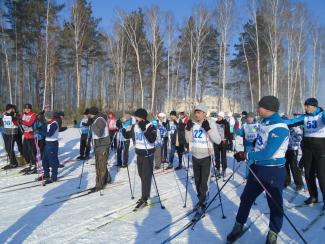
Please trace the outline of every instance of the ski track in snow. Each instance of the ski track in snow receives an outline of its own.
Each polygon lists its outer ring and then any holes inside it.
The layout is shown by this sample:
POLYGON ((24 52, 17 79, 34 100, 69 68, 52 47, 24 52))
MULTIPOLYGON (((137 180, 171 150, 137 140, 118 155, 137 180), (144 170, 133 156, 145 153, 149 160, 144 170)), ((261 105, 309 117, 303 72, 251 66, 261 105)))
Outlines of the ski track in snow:
MULTIPOLYGON (((183 202, 180 192, 185 197, 186 171, 182 170, 164 174, 156 174, 156 180, 165 210, 161 209, 156 197, 151 200, 154 205, 136 212, 132 212, 135 202, 141 195, 140 182, 136 167, 136 157, 132 146, 130 150, 130 163, 129 168, 132 186, 135 181, 135 199, 131 200, 126 168, 115 168, 116 158, 115 152, 111 152, 108 164, 113 180, 119 183, 115 186, 109 186, 103 192, 103 197, 96 193, 49 206, 44 206, 76 195, 61 197, 71 193, 94 186, 95 182, 94 156, 85 163, 81 189, 78 189, 82 161, 69 162, 65 161, 75 158, 79 152, 79 134, 78 129, 70 129, 60 134, 59 162, 65 162, 65 168, 59 169, 59 176, 63 180, 50 185, 19 189, 41 183, 33 182, 12 187, 12 185, 34 180, 38 175, 22 175, 18 173, 22 168, 5 171, 0 171, 0 243, 161 243, 188 222, 192 215, 179 221, 158 234, 154 232, 188 211, 197 201, 195 186, 193 180, 189 178, 187 209, 183 208, 183 202), (180 188, 176 185, 176 177, 180 188)), ((226 236, 231 230, 234 223, 244 185, 243 181, 244 167, 240 169, 224 188, 221 196, 226 219, 222 219, 221 208, 219 207, 210 212, 201 221, 197 223, 194 230, 188 229, 172 241, 172 243, 225 243, 226 236)), ((240 239, 237 243, 264 243, 268 231, 269 213, 265 194, 261 194, 252 208, 247 224, 254 222, 249 229, 240 239)), ((305 207, 297 209, 289 209, 285 212, 300 231, 317 215, 322 205, 318 204, 313 207, 305 207)), ((303 235, 308 243, 323 243, 325 218, 322 219, 303 235)), ((278 243, 303 243, 288 222, 284 219, 283 229, 279 234, 278 243)), ((283 194, 285 208, 302 202, 309 194, 305 191, 301 192, 292 203, 288 202, 295 193, 290 189, 286 189, 283 194)), ((226 179, 231 174, 233 159, 232 154, 228 152, 228 173, 226 179)), ((210 200, 216 192, 216 186, 214 176, 210 184, 210 200)), ((1 147, 0 164, 1 168, 7 164, 6 155, 1 147)), ((155 188, 153 183, 151 196, 156 196, 155 188)), ((237 149, 241 147, 241 139, 238 138, 237 149)), ((223 180, 218 180, 219 188, 223 185, 223 180)), ((212 206, 219 204, 219 197, 212 206)))

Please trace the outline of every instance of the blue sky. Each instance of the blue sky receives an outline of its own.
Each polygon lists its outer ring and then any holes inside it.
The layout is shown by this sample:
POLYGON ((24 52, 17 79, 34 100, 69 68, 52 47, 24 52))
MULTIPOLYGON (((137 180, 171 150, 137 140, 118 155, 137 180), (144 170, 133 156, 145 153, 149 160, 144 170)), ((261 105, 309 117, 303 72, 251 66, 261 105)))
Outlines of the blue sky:
MULTIPOLYGON (((94 16, 103 18, 102 19, 100 26, 103 31, 110 32, 113 22, 116 18, 115 13, 115 9, 122 9, 127 11, 131 11, 140 8, 146 9, 154 5, 159 6, 162 11, 172 11, 175 17, 175 21, 179 24, 182 24, 185 18, 191 14, 193 5, 204 3, 210 8, 214 8, 217 0, 143 0, 90 0, 91 4, 92 4, 94 16)), ((233 34, 231 40, 231 47, 238 39, 238 33, 240 33, 242 26, 247 20, 247 0, 236 0, 236 6, 235 13, 236 19, 234 20, 236 24, 233 28, 233 34)), ((317 21, 318 21, 325 26, 325 0, 293 0, 296 2, 301 2, 306 4, 312 17, 317 21)), ((60 3, 66 3, 66 7, 63 11, 62 16, 66 17, 69 16, 69 6, 71 6, 72 0, 56 0, 60 3)), ((321 81, 321 85, 320 90, 325 90, 325 82, 321 81)), ((325 106, 325 98, 322 99, 322 105, 325 106)))

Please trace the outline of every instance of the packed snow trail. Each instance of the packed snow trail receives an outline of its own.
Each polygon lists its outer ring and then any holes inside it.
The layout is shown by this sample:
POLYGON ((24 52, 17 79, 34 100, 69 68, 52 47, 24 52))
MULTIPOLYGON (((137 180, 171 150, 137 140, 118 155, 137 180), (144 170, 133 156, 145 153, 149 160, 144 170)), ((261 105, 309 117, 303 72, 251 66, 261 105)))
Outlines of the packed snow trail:
MULTIPOLYGON (((133 146, 130 150, 129 167, 132 186, 134 190, 135 199, 131 200, 129 184, 126 168, 118 168, 114 166, 116 158, 115 152, 110 153, 108 166, 114 182, 113 187, 107 186, 102 197, 97 193, 62 202, 57 201, 71 198, 82 194, 77 192, 93 187, 95 182, 94 156, 85 163, 83 176, 80 189, 78 189, 82 161, 73 160, 79 153, 79 133, 77 129, 69 129, 60 134, 59 160, 65 163, 65 167, 58 170, 61 181, 41 187, 39 182, 35 182, 36 175, 22 175, 18 173, 22 168, 14 169, 0 172, 0 243, 161 243, 185 225, 191 218, 192 214, 184 215, 190 211, 197 202, 195 186, 190 174, 188 190, 187 208, 183 208, 183 204, 180 192, 185 196, 186 170, 168 171, 157 171, 156 176, 157 183, 162 200, 166 209, 162 210, 159 205, 154 186, 152 184, 151 205, 136 212, 132 211, 136 201, 140 196, 140 180, 135 168, 136 159, 133 146), (179 190, 175 180, 179 181, 179 190), (56 203, 50 206, 44 206, 56 203)), ((204 218, 197 223, 194 230, 188 229, 173 239, 171 243, 225 243, 227 234, 231 231, 237 212, 241 194, 245 185, 243 177, 245 171, 242 167, 229 182, 222 191, 222 200, 226 219, 222 219, 220 207, 207 212, 204 218)), ((325 217, 317 218, 323 204, 316 204, 312 207, 292 207, 302 203, 309 194, 305 191, 300 191, 297 195, 291 190, 285 190, 283 194, 286 213, 299 230, 308 229, 302 234, 308 243, 323 243, 325 217), (316 218, 317 222, 309 227, 309 222, 316 218)), ((237 243, 264 243, 268 229, 269 217, 269 209, 263 193, 257 200, 251 211, 247 224, 248 228, 237 243)), ((279 235, 278 243, 300 243, 300 239, 285 219, 283 228, 279 235)), ((228 164, 227 175, 232 173, 233 155, 228 152, 228 164)), ((213 177, 210 184, 210 198, 218 191, 213 177)), ((7 163, 4 151, 0 149, 3 157, 0 157, 0 168, 7 163)), ((220 201, 216 201, 211 207, 217 206, 220 201)), ((238 139, 237 148, 242 140, 238 139)), ((224 184, 220 178, 219 185, 224 184)))

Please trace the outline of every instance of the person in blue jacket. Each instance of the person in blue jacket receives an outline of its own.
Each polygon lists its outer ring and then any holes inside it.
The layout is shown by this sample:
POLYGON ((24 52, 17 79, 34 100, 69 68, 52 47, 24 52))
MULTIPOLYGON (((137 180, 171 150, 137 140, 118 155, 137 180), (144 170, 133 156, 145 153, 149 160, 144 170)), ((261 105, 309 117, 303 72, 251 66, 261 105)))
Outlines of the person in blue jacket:
MULTIPOLYGON (((258 123, 255 122, 255 117, 254 113, 250 112, 247 114, 247 118, 246 121, 242 126, 242 127, 236 130, 236 134, 239 136, 243 137, 244 141, 244 151, 247 153, 254 150, 254 147, 255 141, 257 137, 258 123)), ((247 167, 246 166, 245 178, 247 179, 249 171, 247 167)))
MULTIPOLYGON (((316 180, 316 176, 323 196, 323 202, 325 199, 325 113, 322 108, 318 106, 318 101, 314 98, 309 98, 304 102, 305 114, 298 117, 290 120, 286 120, 286 123, 291 127, 299 126, 300 125, 304 125, 304 136, 302 142, 302 162, 304 169, 305 173, 305 177, 310 197, 304 202, 307 205, 313 204, 318 202, 318 194, 316 180)), ((325 212, 325 205, 323 205, 323 209, 325 212)))
MULTIPOLYGON (((289 130, 287 126, 283 121, 278 113, 280 105, 279 100, 273 96, 265 96, 258 102, 258 112, 261 118, 259 124, 255 146, 253 151, 247 152, 242 151, 235 153, 234 157, 238 162, 246 160, 247 164, 266 188, 272 198, 267 194, 267 200, 270 210, 270 220, 268 233, 266 243, 276 243, 277 235, 281 230, 283 222, 283 199, 282 195, 286 174, 285 161, 286 163, 285 154, 288 148, 289 136, 289 130)), ((236 217, 236 221, 232 230, 227 237, 227 242, 234 242, 239 238, 243 231, 244 225, 247 220, 251 208, 256 199, 264 190, 257 180, 254 175, 250 172, 247 181, 247 183, 241 196, 240 206, 236 217)))
POLYGON ((43 166, 44 174, 45 184, 48 184, 57 181, 57 177, 59 164, 58 153, 59 143, 58 145, 59 126, 58 122, 55 120, 55 116, 54 112, 50 111, 48 111, 44 113, 45 120, 47 121, 47 128, 45 136, 45 140, 46 140, 43 158, 42 162, 43 166), (51 176, 50 173, 50 167, 51 169, 51 176))

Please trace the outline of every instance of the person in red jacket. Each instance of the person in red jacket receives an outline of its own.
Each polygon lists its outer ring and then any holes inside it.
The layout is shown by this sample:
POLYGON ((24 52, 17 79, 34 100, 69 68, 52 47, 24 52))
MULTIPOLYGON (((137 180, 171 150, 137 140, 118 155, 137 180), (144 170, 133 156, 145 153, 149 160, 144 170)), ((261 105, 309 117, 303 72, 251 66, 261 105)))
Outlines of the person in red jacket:
POLYGON ((116 150, 117 148, 117 140, 116 135, 115 135, 118 129, 116 125, 116 119, 113 113, 114 112, 109 112, 108 117, 107 126, 108 126, 110 141, 111 148, 109 149, 113 149, 116 150))
POLYGON ((27 173, 37 173, 36 164, 36 148, 34 138, 34 123, 36 122, 37 118, 37 114, 33 112, 32 111, 32 105, 28 103, 24 105, 24 113, 21 121, 22 127, 24 131, 23 136, 23 151, 24 157, 28 165, 29 162, 29 172, 27 173))

